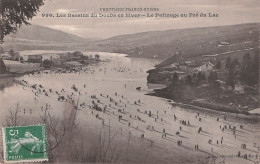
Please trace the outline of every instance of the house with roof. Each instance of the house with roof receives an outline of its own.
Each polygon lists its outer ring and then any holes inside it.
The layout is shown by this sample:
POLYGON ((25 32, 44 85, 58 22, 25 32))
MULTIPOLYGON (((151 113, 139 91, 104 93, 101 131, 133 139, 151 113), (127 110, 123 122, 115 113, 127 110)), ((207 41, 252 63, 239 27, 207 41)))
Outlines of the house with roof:
POLYGON ((12 57, 8 54, 1 54, 0 57, 2 60, 12 60, 12 57))
POLYGON ((63 53, 59 54, 59 59, 64 62, 72 61, 76 61, 83 60, 85 59, 83 54, 79 51, 75 51, 75 52, 70 53, 72 52, 63 53))
POLYGON ((41 63, 42 61, 42 57, 43 59, 42 55, 29 55, 28 58, 28 62, 33 63, 41 63))
POLYGON ((175 71, 180 69, 178 65, 178 63, 174 63, 163 67, 162 69, 168 71, 175 71))
POLYGON ((207 62, 195 68, 195 70, 197 70, 199 72, 204 72, 213 71, 214 69, 214 64, 211 63, 211 62, 207 62))
POLYGON ((214 63, 213 65, 210 61, 206 61, 208 62, 204 63, 201 65, 195 68, 194 67, 194 72, 203 72, 207 78, 209 76, 210 72, 214 70, 214 63))

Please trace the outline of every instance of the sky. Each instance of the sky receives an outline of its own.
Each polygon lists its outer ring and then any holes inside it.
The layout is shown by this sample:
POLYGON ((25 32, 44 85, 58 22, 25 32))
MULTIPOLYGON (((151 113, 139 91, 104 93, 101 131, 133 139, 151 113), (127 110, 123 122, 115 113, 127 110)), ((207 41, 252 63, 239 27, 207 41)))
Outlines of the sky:
POLYGON ((40 7, 40 10, 35 17, 31 20, 31 24, 35 24, 52 28, 58 30, 77 35, 84 38, 107 38, 124 34, 130 34, 148 31, 158 31, 174 29, 216 26, 238 24, 247 23, 260 22, 260 0, 45 0, 44 5, 40 7), (176 18, 168 17, 149 17, 125 18, 127 17, 119 18, 120 17, 112 18, 80 18, 56 17, 56 14, 63 14, 67 15, 68 13, 77 14, 83 13, 88 14, 92 13, 121 14, 131 13, 132 14, 142 14, 146 15, 148 12, 144 11, 138 12, 130 12, 126 11, 120 12, 114 12, 110 11, 106 12, 100 12, 100 8, 117 8, 159 8, 159 11, 149 12, 151 14, 159 13, 160 14, 167 13, 165 14, 199 13, 203 13, 207 14, 207 17, 180 17, 176 18), (50 18, 42 17, 42 14, 47 14, 52 13, 55 17, 50 18), (208 13, 214 13, 220 15, 217 17, 208 17, 208 13))

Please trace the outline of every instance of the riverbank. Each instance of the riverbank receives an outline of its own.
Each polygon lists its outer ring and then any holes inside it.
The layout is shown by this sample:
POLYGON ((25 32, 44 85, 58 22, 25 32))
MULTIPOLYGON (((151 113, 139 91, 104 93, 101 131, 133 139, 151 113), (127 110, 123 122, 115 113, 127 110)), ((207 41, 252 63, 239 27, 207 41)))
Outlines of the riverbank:
POLYGON ((73 62, 68 62, 62 65, 56 65, 49 68, 45 68, 39 63, 31 63, 25 62, 27 63, 21 63, 17 61, 5 60, 4 61, 5 64, 8 69, 8 72, 5 74, 0 74, 0 79, 2 79, 12 77, 19 77, 24 75, 29 74, 39 73, 40 71, 49 70, 64 69, 70 69, 78 67, 82 67, 87 65, 96 64, 100 62, 109 62, 110 60, 108 59, 106 60, 95 60, 95 62, 89 62, 85 64, 80 64, 80 63, 75 61, 73 62))
MULTIPOLYGON (((207 109, 219 112, 233 113, 237 114, 252 115, 260 115, 259 113, 255 113, 253 114, 249 112, 251 111, 258 108, 259 107, 247 109, 243 108, 237 108, 234 106, 229 106, 224 104, 218 103, 214 103, 209 101, 205 101, 201 96, 199 97, 194 96, 194 92, 191 91, 185 94, 191 94, 189 96, 193 98, 197 98, 192 100, 191 98, 183 99, 181 95, 174 94, 174 97, 170 97, 172 96, 168 94, 170 89, 166 87, 165 88, 157 89, 150 93, 148 95, 160 97, 172 100, 173 101, 175 105, 179 105, 181 107, 192 109, 196 110, 207 109), (178 98, 175 97, 177 96, 178 98)), ((187 95, 185 96, 188 97, 187 95)), ((210 97, 205 97, 208 98, 210 97)))
POLYGON ((214 110, 209 108, 205 108, 198 106, 190 104, 178 103, 173 103, 173 106, 177 106, 190 110, 194 110, 198 112, 202 112, 209 115, 213 115, 217 118, 218 117, 223 117, 223 116, 227 117, 234 122, 258 123, 260 120, 260 114, 241 113, 234 113, 222 111, 214 110))

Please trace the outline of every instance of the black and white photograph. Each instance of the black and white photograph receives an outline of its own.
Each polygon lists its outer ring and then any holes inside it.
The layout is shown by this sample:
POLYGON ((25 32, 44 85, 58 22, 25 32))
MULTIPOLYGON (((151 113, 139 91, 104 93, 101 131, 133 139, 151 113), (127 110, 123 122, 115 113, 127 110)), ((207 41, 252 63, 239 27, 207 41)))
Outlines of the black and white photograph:
POLYGON ((259 88, 260 0, 137 0, 0 0, 0 149, 0 163, 80 163, 165 164, 260 164, 260 105, 259 88))

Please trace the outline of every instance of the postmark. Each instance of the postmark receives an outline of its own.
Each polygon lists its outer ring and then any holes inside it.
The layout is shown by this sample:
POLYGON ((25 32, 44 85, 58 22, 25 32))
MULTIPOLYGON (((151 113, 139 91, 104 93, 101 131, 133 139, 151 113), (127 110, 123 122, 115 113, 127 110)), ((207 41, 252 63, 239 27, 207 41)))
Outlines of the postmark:
POLYGON ((47 143, 46 126, 47 125, 42 124, 40 125, 21 126, 11 127, 3 127, 2 130, 4 153, 4 162, 7 163, 31 162, 33 162, 48 161, 47 143))

